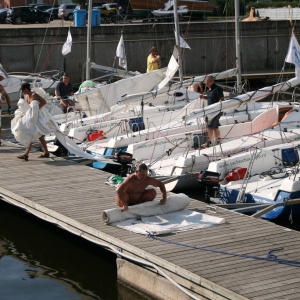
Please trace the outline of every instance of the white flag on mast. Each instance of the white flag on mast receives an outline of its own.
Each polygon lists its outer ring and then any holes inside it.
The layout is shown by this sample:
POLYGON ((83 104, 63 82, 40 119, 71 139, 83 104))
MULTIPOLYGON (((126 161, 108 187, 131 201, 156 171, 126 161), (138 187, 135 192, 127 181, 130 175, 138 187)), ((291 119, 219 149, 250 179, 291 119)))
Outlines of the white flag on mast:
POLYGON ((119 59, 119 66, 127 70, 127 62, 125 48, 123 37, 123 35, 121 35, 121 37, 117 47, 116 54, 116 55, 119 59))
POLYGON ((295 74, 297 78, 300 78, 300 47, 298 42, 293 31, 287 55, 285 61, 287 62, 295 65, 295 74))
POLYGON ((66 55, 71 52, 72 42, 72 38, 71 33, 69 28, 67 39, 63 46, 62 50, 62 54, 65 55, 66 55))

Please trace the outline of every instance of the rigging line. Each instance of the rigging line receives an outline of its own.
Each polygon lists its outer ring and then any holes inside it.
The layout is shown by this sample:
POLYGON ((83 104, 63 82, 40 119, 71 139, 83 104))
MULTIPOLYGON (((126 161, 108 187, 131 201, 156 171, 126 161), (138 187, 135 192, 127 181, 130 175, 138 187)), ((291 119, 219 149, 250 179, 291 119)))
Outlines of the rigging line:
POLYGON ((194 245, 191 245, 179 242, 175 242, 164 238, 161 238, 152 234, 148 232, 148 237, 162 242, 194 249, 210 252, 222 254, 239 257, 250 259, 253 259, 262 261, 275 262, 281 264, 283 264, 296 267, 300 267, 300 262, 291 260, 281 259, 277 258, 277 256, 273 254, 276 251, 280 251, 284 249, 283 247, 269 250, 267 254, 267 257, 262 257, 253 255, 238 253, 236 253, 228 251, 219 250, 211 248, 198 246, 194 245))
POLYGON ((50 18, 47 26, 46 29, 46 30, 44 35, 42 44, 38 57, 37 62, 36 64, 34 73, 37 73, 37 67, 39 63, 40 57, 41 59, 41 54, 44 46, 47 34, 50 24, 50 18))
POLYGON ((55 36, 52 44, 51 45, 50 51, 49 51, 44 63, 40 71, 40 72, 44 72, 43 71, 50 58, 51 53, 52 54, 54 46, 56 42, 58 34, 60 30, 61 27, 62 29, 62 25, 56 30, 56 34, 55 36))
POLYGON ((177 144, 163 153, 162 155, 157 158, 152 162, 150 162, 148 166, 149 168, 166 156, 170 156, 172 154, 173 150, 174 150, 183 143, 188 140, 188 137, 187 137, 183 139, 177 144))

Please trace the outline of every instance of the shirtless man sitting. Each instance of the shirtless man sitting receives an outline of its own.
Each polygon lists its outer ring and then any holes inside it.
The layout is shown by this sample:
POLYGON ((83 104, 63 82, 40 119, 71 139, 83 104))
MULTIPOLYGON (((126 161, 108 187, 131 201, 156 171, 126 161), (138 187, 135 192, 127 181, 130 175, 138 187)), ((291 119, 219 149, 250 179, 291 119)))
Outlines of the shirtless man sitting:
POLYGON ((166 202, 166 191, 164 183, 152 177, 148 176, 148 168, 146 164, 141 163, 135 173, 127 177, 125 181, 118 186, 116 190, 117 193, 116 198, 116 202, 118 206, 122 208, 122 212, 128 210, 128 206, 154 200, 156 196, 156 190, 152 188, 153 189, 146 189, 147 186, 151 185, 155 187, 159 187, 161 192, 163 196, 159 203, 163 206, 166 202))

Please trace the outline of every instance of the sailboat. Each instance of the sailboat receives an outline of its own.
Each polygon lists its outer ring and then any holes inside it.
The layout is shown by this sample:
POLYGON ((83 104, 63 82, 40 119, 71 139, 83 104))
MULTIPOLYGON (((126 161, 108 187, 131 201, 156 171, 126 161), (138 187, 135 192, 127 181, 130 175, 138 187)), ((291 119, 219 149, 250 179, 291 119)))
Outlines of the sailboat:
POLYGON ((17 72, 12 73, 8 74, 4 69, 0 63, 0 71, 4 73, 6 78, 0 82, 3 87, 4 87, 10 98, 13 109, 16 105, 20 97, 20 90, 21 84, 25 82, 30 83, 32 88, 41 88, 49 93, 54 91, 59 81, 57 77, 59 73, 58 71, 53 71, 45 72, 41 74, 36 74, 17 72))
MULTIPOLYGON (((151 11, 152 14, 157 17, 163 17, 171 15, 174 15, 174 10, 175 12, 174 5, 174 0, 168 0, 165 4, 163 9, 158 9, 151 11)), ((181 5, 177 7, 176 11, 178 15, 186 14, 188 13, 188 9, 186 5, 181 5)))
MULTIPOLYGON (((203 19, 205 19, 207 15, 210 15, 214 13, 216 9, 216 5, 210 1, 194 0, 178 0, 179 7, 186 7, 189 13, 193 16, 199 16, 203 19)), ((164 9, 166 0, 157 0, 153 1, 145 0, 130 0, 130 5, 135 14, 145 17, 149 16, 151 11, 155 11, 164 9)))
POLYGON ((215 191, 214 195, 209 194, 207 200, 216 204, 224 204, 224 207, 234 206, 237 208, 249 205, 248 209, 241 209, 241 212, 255 213, 263 208, 268 207, 272 208, 268 212, 260 214, 262 218, 272 220, 280 218, 287 218, 299 216, 300 212, 300 205, 280 205, 292 202, 300 197, 299 176, 299 159, 300 143, 296 139, 295 141, 263 148, 257 147, 253 148, 250 152, 238 154, 235 158, 235 162, 231 159, 222 160, 212 163, 208 168, 208 173, 219 179, 215 181, 215 191), (237 175, 243 171, 242 176, 237 175), (231 166, 233 168, 228 173, 231 166))

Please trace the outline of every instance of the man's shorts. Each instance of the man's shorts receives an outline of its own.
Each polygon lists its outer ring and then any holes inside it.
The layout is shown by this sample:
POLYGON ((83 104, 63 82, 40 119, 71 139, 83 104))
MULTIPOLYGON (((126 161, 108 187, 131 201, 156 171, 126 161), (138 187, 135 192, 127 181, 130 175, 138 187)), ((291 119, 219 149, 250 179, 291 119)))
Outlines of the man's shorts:
POLYGON ((220 125, 219 121, 220 117, 224 114, 221 112, 218 114, 210 120, 208 120, 207 125, 208 128, 213 129, 218 129, 218 128, 220 125))

